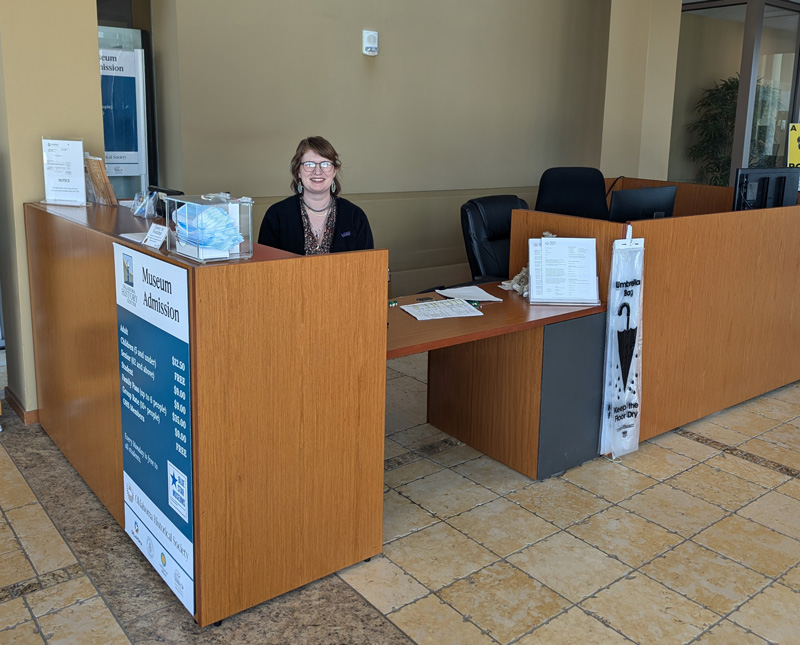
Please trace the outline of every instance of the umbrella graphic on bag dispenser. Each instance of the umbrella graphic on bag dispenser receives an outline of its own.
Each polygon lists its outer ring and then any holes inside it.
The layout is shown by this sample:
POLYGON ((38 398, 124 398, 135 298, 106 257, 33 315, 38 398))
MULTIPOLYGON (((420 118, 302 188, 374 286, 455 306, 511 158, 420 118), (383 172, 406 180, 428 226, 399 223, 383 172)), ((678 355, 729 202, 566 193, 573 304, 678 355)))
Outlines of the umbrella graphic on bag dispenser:
POLYGON ((637 328, 630 328, 630 307, 627 302, 623 302, 619 307, 617 315, 621 316, 624 308, 627 312, 626 329, 617 331, 618 341, 618 350, 623 380, 623 388, 627 386, 628 378, 636 344, 637 328))

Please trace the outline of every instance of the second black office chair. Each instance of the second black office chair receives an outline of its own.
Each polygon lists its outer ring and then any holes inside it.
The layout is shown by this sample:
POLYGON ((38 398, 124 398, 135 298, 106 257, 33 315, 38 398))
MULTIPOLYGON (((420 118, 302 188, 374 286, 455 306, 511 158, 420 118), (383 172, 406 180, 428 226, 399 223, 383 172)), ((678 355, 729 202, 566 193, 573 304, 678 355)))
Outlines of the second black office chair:
POLYGON ((508 279, 511 218, 512 209, 529 209, 526 201, 514 195, 496 195, 471 199, 461 206, 461 222, 468 260, 474 282, 488 282, 508 279))
POLYGON ((535 210, 539 211, 598 219, 609 219, 609 212, 606 200, 605 180, 599 169, 586 167, 553 167, 543 173, 540 181, 535 210))

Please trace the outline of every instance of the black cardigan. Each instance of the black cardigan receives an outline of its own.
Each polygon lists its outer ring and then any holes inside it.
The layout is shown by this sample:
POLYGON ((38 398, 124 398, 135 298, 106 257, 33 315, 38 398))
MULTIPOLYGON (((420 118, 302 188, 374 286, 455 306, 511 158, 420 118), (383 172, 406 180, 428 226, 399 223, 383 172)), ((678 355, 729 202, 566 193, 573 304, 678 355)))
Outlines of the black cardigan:
MULTIPOLYGON (((300 255, 304 255, 304 235, 299 196, 294 195, 271 206, 264 215, 259 234, 258 243, 291 252, 300 255)), ((335 228, 331 248, 332 253, 338 252, 371 249, 375 248, 372 233, 366 214, 362 209, 345 199, 336 197, 337 210, 335 228)))

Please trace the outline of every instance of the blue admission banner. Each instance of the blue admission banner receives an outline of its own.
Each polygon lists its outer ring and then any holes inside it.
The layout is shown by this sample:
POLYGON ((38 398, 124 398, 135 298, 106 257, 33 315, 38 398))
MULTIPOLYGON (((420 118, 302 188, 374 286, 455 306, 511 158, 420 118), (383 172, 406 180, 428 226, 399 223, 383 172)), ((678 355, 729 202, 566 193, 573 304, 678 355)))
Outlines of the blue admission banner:
POLYGON ((116 280, 125 507, 125 530, 189 611, 194 614, 194 581, 191 393, 188 297, 188 275, 186 270, 115 243, 114 248, 116 280))
POLYGON ((136 81, 135 76, 102 75, 101 80, 101 88, 103 107, 104 144, 106 152, 138 152, 136 81))

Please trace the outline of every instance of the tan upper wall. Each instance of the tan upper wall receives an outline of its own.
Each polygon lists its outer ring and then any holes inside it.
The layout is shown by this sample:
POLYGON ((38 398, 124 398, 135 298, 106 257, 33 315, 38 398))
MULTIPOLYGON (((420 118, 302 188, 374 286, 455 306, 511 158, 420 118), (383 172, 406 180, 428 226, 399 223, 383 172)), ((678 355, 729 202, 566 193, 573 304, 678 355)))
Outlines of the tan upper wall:
POLYGON ((354 0, 320 3, 314 0, 235 0, 223 3, 188 0, 168 0, 153 7, 153 32, 160 85, 161 148, 165 183, 193 192, 221 189, 257 197, 287 195, 289 179, 288 162, 300 138, 319 133, 333 141, 344 161, 345 192, 370 193, 532 186, 550 165, 599 163, 609 2, 594 0, 495 0, 405 0, 401 2, 354 0), (378 30, 380 53, 376 58, 361 55, 361 29, 378 30))
POLYGON ((83 138, 85 150, 97 156, 104 153, 97 32, 96 0, 71 0, 67 2, 53 2, 49 0, 26 0, 22 2, 0 1, 0 74, 2 82, 0 114, 0 264, 9 388, 27 409, 37 409, 23 210, 23 202, 44 199, 41 137, 69 139, 83 138))

